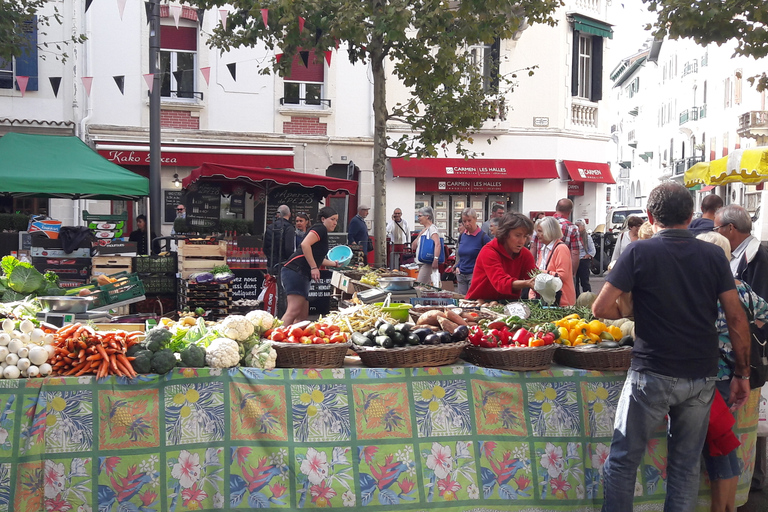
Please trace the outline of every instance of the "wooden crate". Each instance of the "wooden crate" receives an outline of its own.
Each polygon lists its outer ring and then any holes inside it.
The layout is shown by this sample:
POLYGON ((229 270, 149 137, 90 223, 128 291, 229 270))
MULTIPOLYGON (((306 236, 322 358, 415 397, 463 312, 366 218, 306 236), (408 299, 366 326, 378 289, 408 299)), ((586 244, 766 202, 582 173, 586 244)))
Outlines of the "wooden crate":
POLYGON ((103 274, 107 276, 123 272, 132 273, 132 257, 124 256, 97 256, 92 258, 92 275, 95 276, 103 274))
POLYGON ((183 279, 196 272, 202 272, 212 270, 214 267, 226 264, 227 243, 224 241, 220 241, 216 244, 206 245, 188 244, 180 240, 178 248, 178 271, 183 279))
POLYGON ((219 241, 218 244, 208 244, 202 245, 185 243, 185 241, 181 240, 178 243, 178 253, 179 257, 219 257, 226 258, 227 242, 225 241, 219 241))

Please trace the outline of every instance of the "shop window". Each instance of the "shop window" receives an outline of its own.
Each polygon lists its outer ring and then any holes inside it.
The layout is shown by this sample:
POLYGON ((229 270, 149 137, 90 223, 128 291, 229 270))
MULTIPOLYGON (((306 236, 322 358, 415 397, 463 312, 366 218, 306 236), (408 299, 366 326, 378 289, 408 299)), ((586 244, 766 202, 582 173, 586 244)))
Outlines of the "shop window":
POLYGON ((28 215, 48 215, 50 210, 49 207, 49 200, 41 198, 22 197, 20 198, 13 198, 13 209, 12 213, 16 213, 28 215))
POLYGON ((5 61, 0 58, 0 89, 10 89, 14 88, 19 89, 15 82, 15 76, 28 76, 29 80, 27 84, 26 91, 38 91, 38 65, 37 61, 38 57, 37 38, 37 17, 34 15, 32 19, 22 24, 21 29, 27 40, 27 42, 20 56, 11 59, 11 61, 5 61))
POLYGON ((574 30, 572 68, 572 95, 581 98, 595 102, 600 101, 602 97, 603 37, 574 30))
POLYGON ((161 98, 194 98, 197 61, 197 29, 192 27, 179 27, 178 29, 171 25, 162 25, 161 30, 160 73, 162 74, 161 85, 161 98))
POLYGON ((292 63, 290 73, 284 77, 284 96, 281 101, 283 105, 295 105, 317 107, 328 101, 323 99, 324 81, 324 61, 322 57, 316 58, 314 50, 303 54, 306 58, 306 67, 301 52, 295 56, 292 63))

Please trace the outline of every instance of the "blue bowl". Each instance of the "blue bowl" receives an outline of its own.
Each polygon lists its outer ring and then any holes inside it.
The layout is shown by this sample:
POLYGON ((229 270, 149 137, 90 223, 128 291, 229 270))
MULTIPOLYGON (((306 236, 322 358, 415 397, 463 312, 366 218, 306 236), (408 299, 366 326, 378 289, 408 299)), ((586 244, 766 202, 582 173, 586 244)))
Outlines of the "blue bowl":
POLYGON ((344 245, 340 245, 333 248, 329 251, 327 255, 327 259, 334 261, 338 261, 341 266, 347 266, 351 261, 353 256, 353 252, 348 246, 344 245))

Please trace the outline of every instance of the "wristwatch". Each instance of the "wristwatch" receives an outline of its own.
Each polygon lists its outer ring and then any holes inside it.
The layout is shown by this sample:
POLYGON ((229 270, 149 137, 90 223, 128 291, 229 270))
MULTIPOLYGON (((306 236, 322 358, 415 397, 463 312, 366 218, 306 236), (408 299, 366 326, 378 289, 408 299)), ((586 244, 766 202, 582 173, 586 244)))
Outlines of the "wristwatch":
POLYGON ((749 375, 740 375, 734 374, 734 378, 737 378, 743 380, 750 380, 751 376, 749 375))

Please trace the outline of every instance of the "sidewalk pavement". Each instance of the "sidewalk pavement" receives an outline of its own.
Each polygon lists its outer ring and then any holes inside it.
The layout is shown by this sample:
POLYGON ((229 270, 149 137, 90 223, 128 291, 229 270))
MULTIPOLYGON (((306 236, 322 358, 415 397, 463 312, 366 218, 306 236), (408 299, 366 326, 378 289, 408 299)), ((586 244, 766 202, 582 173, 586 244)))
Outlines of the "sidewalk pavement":
MULTIPOLYGON (((764 488, 761 492, 750 492, 747 503, 737 509, 737 512, 768 512, 768 488, 764 488)), ((590 283, 592 287, 592 293, 599 294, 605 281, 605 276, 600 276, 590 275, 590 283)))

